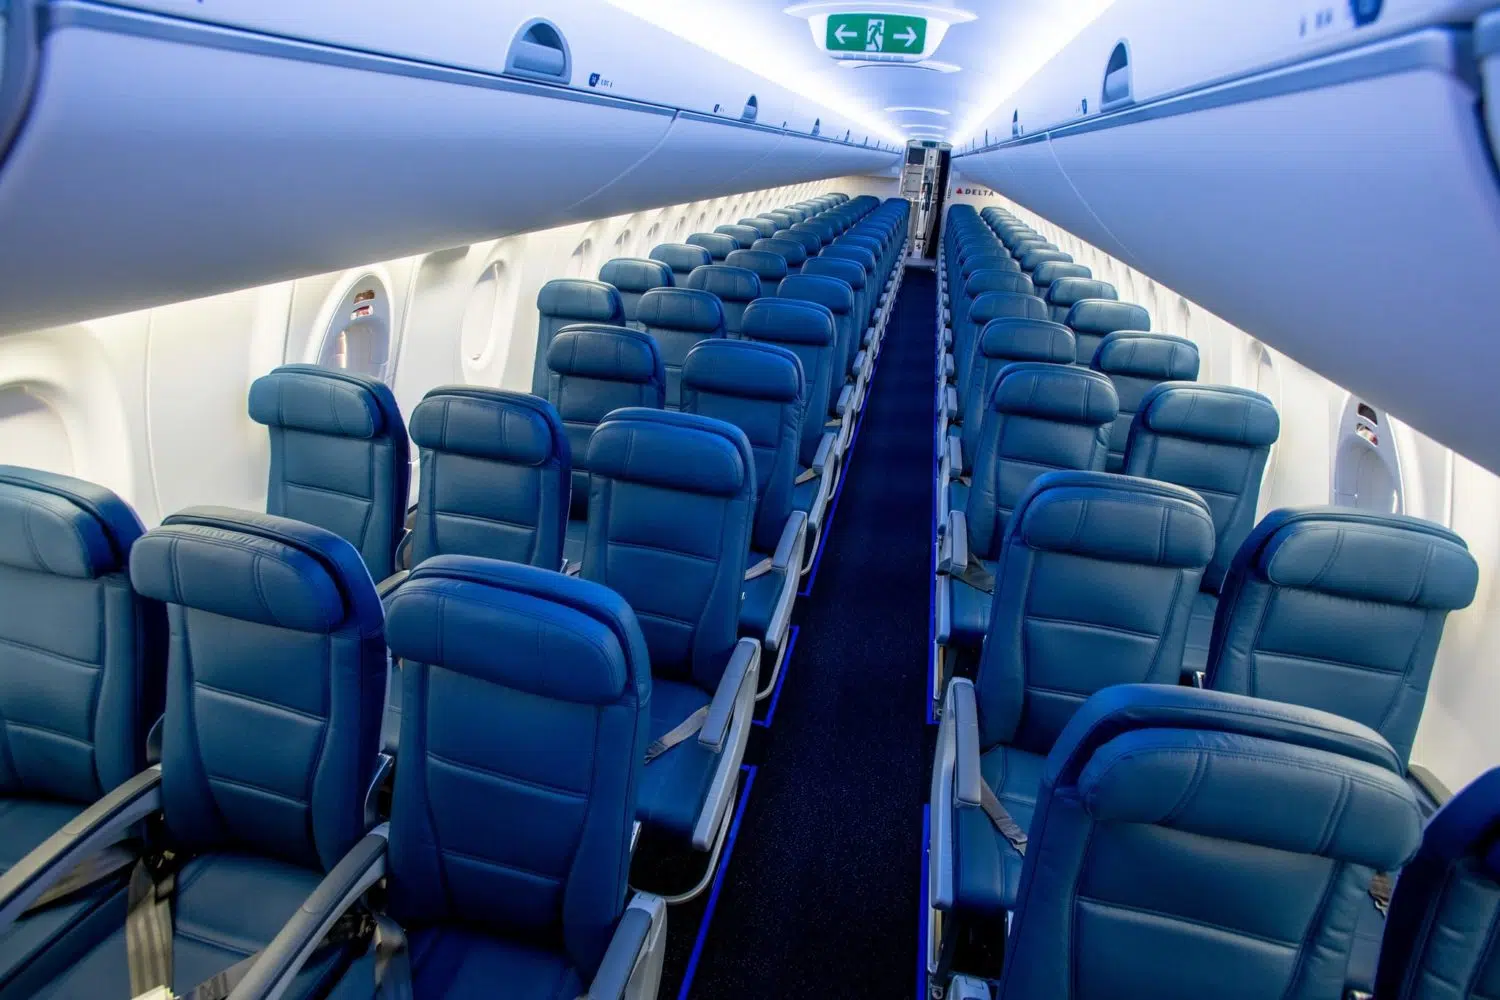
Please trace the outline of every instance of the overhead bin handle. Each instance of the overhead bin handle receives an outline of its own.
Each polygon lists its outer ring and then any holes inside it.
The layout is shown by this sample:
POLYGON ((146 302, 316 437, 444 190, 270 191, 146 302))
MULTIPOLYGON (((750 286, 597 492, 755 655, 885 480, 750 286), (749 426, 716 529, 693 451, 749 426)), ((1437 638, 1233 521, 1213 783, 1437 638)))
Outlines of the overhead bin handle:
POLYGON ((571 80, 571 58, 566 39, 556 25, 546 19, 536 18, 523 24, 513 39, 506 57, 505 74, 566 84, 571 80))
POLYGON ((1105 71, 1100 108, 1101 112, 1108 112, 1133 103, 1131 70, 1128 43, 1122 39, 1113 49, 1105 71))

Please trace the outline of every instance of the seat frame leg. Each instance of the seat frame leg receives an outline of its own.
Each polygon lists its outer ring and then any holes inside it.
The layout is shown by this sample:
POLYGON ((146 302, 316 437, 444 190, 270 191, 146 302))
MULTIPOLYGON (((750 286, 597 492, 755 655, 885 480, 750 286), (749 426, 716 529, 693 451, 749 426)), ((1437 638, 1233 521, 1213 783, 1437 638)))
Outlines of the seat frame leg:
MULTIPOLYGON (((688 902, 700 896, 709 886, 717 870, 719 862, 736 810, 731 808, 725 810, 724 816, 708 855, 706 866, 700 879, 695 885, 684 893, 660 896, 667 905, 673 906, 688 902)), ((736 778, 735 795, 737 796, 741 778, 736 778)), ((632 891, 641 892, 639 888, 632 886, 632 891)))
POLYGON ((756 692, 756 702, 761 702, 770 696, 775 689, 786 656, 790 626, 785 634, 781 636, 777 649, 776 660, 763 689, 756 692))

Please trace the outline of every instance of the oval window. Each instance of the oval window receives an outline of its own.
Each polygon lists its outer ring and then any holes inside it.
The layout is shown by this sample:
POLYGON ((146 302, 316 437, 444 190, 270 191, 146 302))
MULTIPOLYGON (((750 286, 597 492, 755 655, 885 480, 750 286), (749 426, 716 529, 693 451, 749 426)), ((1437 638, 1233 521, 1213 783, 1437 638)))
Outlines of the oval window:
POLYGON ((32 386, 21 382, 0 387, 0 461, 60 474, 73 475, 76 469, 72 440, 64 420, 54 407, 32 386))
POLYGON ((389 293, 380 278, 373 274, 364 274, 352 283, 334 312, 324 336, 318 362, 322 366, 384 380, 388 378, 392 319, 389 293))

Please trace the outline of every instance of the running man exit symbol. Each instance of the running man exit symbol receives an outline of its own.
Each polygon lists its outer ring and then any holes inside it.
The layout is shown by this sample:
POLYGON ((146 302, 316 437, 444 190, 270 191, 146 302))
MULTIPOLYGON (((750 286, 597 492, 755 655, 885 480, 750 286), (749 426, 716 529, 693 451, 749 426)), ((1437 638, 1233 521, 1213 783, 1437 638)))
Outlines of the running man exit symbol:
POLYGON ((925 18, 905 15, 858 13, 842 13, 828 15, 822 45, 829 53, 895 53, 919 57, 925 48, 927 23, 925 18))
POLYGON ((866 42, 865 47, 866 51, 878 52, 883 51, 884 41, 884 32, 885 20, 878 18, 870 18, 866 26, 866 42))

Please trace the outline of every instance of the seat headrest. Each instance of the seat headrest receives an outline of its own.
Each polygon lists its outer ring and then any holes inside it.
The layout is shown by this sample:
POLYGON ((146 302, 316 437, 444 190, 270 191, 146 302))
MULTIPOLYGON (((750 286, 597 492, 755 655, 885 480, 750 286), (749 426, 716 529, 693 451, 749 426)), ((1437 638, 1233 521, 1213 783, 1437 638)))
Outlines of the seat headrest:
MULTIPOLYGON (((1118 294, 1114 286, 1101 280, 1077 277, 1062 277, 1054 280, 1049 288, 1048 301, 1051 305, 1068 306, 1086 299, 1118 300, 1118 294)), ((1149 329, 1149 317, 1146 323, 1138 323, 1112 329, 1149 329)))
POLYGON ((804 387, 803 369, 797 356, 785 348, 751 340, 722 340, 703 341, 688 352, 682 368, 682 386, 684 390, 697 390, 744 398, 775 402, 797 402, 802 398, 804 387))
POLYGON ((731 237, 721 233, 693 233, 685 239, 688 244, 699 246, 707 250, 715 260, 723 260, 732 251, 740 248, 738 241, 731 237))
POLYGON ((611 704, 633 688, 644 693, 649 675, 648 653, 635 615, 623 598, 600 584, 523 564, 458 555, 438 555, 421 563, 390 599, 386 639, 395 657, 429 664, 542 697, 582 704, 611 704))
POLYGON ((750 249, 772 253, 782 257, 787 262, 788 266, 795 266, 804 263, 808 258, 808 253, 804 241, 772 237, 756 239, 750 249))
POLYGON ((862 246, 846 245, 835 245, 829 247, 822 252, 820 259, 849 261, 858 264, 865 272, 867 278, 873 274, 877 265, 875 255, 867 248, 862 246))
POLYGON ((773 235, 777 227, 777 223, 770 218, 762 216, 742 218, 736 224, 752 229, 757 232, 760 237, 769 237, 773 235))
POLYGON ((1011 523, 1013 535, 1032 549, 1080 555, 1098 559, 1177 568, 1205 568, 1214 555, 1216 538, 1212 514, 1201 496, 1177 485, 1103 472, 1067 471, 1043 474, 1034 481, 1016 505, 1011 523))
POLYGON ((1015 261, 1006 254, 998 247, 992 246, 973 254, 962 253, 961 271, 967 280, 975 273, 988 270, 998 270, 1016 273, 1015 261))
POLYGON ((1003 317, 987 322, 982 330, 979 343, 980 349, 985 357, 998 360, 1047 362, 1062 365, 1072 365, 1075 360, 1075 342, 1073 334, 1066 326, 1049 320, 1003 317))
POLYGON ((528 466, 539 466, 555 459, 568 448, 560 418, 550 403, 534 395, 475 386, 454 385, 438 387, 428 392, 413 412, 408 428, 412 439, 421 448, 528 466))
MULTIPOLYGON (((644 293, 637 306, 637 318, 644 326, 686 331, 709 333, 722 329, 724 324, 722 305, 717 295, 693 288, 657 288, 644 293)), ((759 282, 751 272, 742 272, 747 276, 759 282)))
POLYGON ((662 261, 644 258, 614 258, 604 263, 599 273, 599 280, 614 286, 618 291, 640 293, 658 287, 670 287, 674 284, 672 269, 662 261))
POLYGON ((258 423, 274 427, 291 428, 321 434, 359 439, 371 439, 388 432, 385 412, 378 397, 375 381, 358 375, 307 365, 285 365, 257 379, 251 385, 248 403, 249 416, 258 423))
POLYGON ((777 294, 783 298, 795 298, 820 303, 836 315, 852 313, 854 303, 852 287, 843 280, 823 275, 806 275, 798 274, 790 276, 782 282, 777 294))
POLYGON ((1015 271, 1000 269, 982 269, 971 272, 965 284, 965 293, 970 299, 989 292, 999 292, 1029 295, 1034 295, 1035 287, 1030 279, 1025 275, 1015 271))
POLYGON ((1198 378, 1200 363, 1198 346, 1187 338, 1136 331, 1116 331, 1107 335, 1098 345, 1091 366, 1106 374, 1159 380, 1193 381, 1198 378))
POLYGON ((641 384, 664 380, 664 365, 655 340, 649 334, 629 328, 591 324, 567 326, 557 334, 548 348, 547 367, 556 374, 641 384))
POLYGON ((16 466, 0 465, 0 564, 31 571, 89 580, 125 570, 132 545, 141 537, 143 529, 132 509, 113 493, 100 486, 71 477, 16 466))
POLYGON ((675 272, 689 272, 696 267, 712 263, 712 258, 708 251, 702 247, 689 244, 659 244, 650 251, 649 258, 664 263, 675 272))
POLYGON ((586 453, 592 476, 645 484, 697 494, 733 497, 754 493, 754 459, 747 439, 739 428, 725 422, 686 413, 627 406, 609 413, 593 432, 586 453))
POLYGON ((808 261, 803 265, 802 275, 821 275, 835 278, 845 281, 855 291, 865 288, 866 282, 866 272, 860 264, 850 260, 821 256, 808 261))
MULTIPOLYGON (((1150 324, 1149 313, 1143 307, 1134 304, 1101 299, 1086 298, 1073 303, 1064 322, 1076 332, 1103 335, 1123 330, 1134 331, 1148 329, 1150 324)), ((1081 281, 1085 279, 1065 278, 1053 283, 1048 297, 1051 302, 1060 283, 1081 281)))
POLYGON ((1092 272, 1087 266, 1075 263, 1049 261, 1038 265, 1032 272, 1032 280, 1038 286, 1049 285, 1053 282, 1068 277, 1077 277, 1087 279, 1092 277, 1092 272))
POLYGON ((1142 400, 1138 418, 1147 429, 1157 434, 1250 447, 1269 447, 1279 438, 1279 416, 1270 399, 1255 391, 1235 387, 1163 381, 1149 390, 1142 400))
POLYGON ((787 259, 782 255, 764 250, 749 249, 733 251, 726 259, 726 264, 753 272, 763 281, 769 280, 779 281, 788 275, 787 259))
POLYGON ((1254 552, 1256 570, 1271 584, 1332 594, 1355 599, 1433 610, 1458 610, 1471 604, 1478 584, 1478 566, 1461 537, 1446 529, 1418 518, 1335 507, 1304 507, 1275 510, 1264 518, 1241 547, 1254 552))
POLYGON ((715 227, 715 233, 726 235, 735 241, 739 248, 747 249, 763 235, 754 228, 742 225, 726 224, 715 227))
MULTIPOLYGON (((760 277, 753 271, 726 263, 705 265, 695 269, 690 273, 686 282, 687 288, 710 293, 722 299, 733 301, 748 301, 761 296, 760 277)), ((740 253, 749 251, 734 251, 740 253)))
POLYGON ((978 294, 969 305, 969 321, 979 327, 994 319, 1004 317, 1014 317, 1046 320, 1049 316, 1046 303, 1035 295, 997 291, 978 294))
POLYGON ((561 317, 586 322, 610 323, 623 314, 623 305, 616 286, 607 282, 577 278, 551 279, 538 291, 537 310, 544 315, 561 317))
MULTIPOLYGON (((816 234, 792 228, 778 229, 771 238, 781 241, 789 241, 797 244, 804 250, 804 255, 817 253, 822 245, 822 241, 816 234)), ((777 254, 785 259, 784 254, 777 254)), ((766 251, 774 253, 775 249, 766 251)))
POLYGON ((1306 855, 1330 857, 1384 871, 1400 868, 1414 855, 1421 839, 1422 816, 1414 794, 1401 777, 1378 766, 1325 751, 1287 745, 1261 737, 1186 729, 1139 729, 1120 735, 1094 750, 1078 779, 1078 796, 1085 809, 1098 821, 1154 825, 1193 834, 1306 855), (1272 794, 1279 808, 1266 809, 1264 803, 1272 794))
POLYGON ((1102 426, 1112 422, 1118 414, 1118 397, 1110 379, 1096 372, 1049 363, 1021 362, 1007 365, 1000 370, 991 390, 989 408, 994 411, 1091 426, 1102 426))
POLYGON ((827 306, 804 300, 771 297, 757 299, 747 306, 741 321, 741 337, 763 341, 820 345, 830 345, 836 336, 835 318, 827 306))
POLYGON ((1019 262, 1022 268, 1029 271, 1044 263, 1051 262, 1058 262, 1069 263, 1073 262, 1073 257, 1069 254, 1060 250, 1046 248, 1031 249, 1021 255, 1019 262))
POLYGON ((221 507, 193 507, 168 517, 160 527, 144 534, 131 551, 130 570, 133 587, 145 597, 223 616, 301 632, 326 633, 341 631, 352 616, 364 635, 379 632, 381 617, 373 583, 358 553, 349 542, 321 528, 288 518, 221 507))

